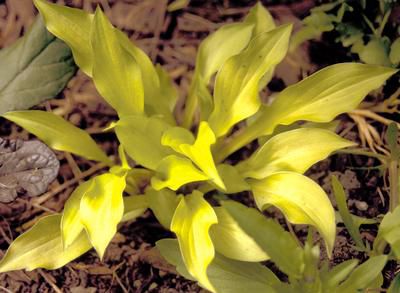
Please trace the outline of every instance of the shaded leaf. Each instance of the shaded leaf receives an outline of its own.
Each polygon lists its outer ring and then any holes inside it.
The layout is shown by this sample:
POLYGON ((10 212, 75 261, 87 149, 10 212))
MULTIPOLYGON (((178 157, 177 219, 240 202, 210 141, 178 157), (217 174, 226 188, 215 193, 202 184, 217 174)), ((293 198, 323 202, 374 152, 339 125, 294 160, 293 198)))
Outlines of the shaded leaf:
POLYGON ((231 259, 250 262, 261 262, 269 259, 269 256, 262 249, 253 238, 246 233, 229 213, 222 207, 216 207, 214 210, 218 219, 218 224, 214 225, 210 228, 210 235, 216 251, 221 254, 231 259))
POLYGON ((146 196, 148 200, 150 209, 152 210, 157 219, 166 229, 170 229, 171 222, 176 209, 181 199, 175 192, 169 189, 163 189, 158 191, 151 188, 146 189, 146 196))
POLYGON ((387 291, 387 293, 399 293, 400 291, 400 274, 397 274, 393 280, 390 286, 387 291))
POLYGON ((367 64, 386 66, 390 66, 390 62, 386 46, 380 38, 374 38, 368 42, 362 49, 358 54, 361 61, 367 64))
POLYGON ((217 137, 225 135, 234 124, 256 113, 262 102, 258 99, 259 81, 265 74, 282 60, 286 53, 292 26, 290 25, 285 25, 268 32, 262 33, 253 38, 246 49, 238 55, 232 57, 226 62, 218 73, 216 79, 214 94, 214 99, 215 107, 209 119, 210 125, 217 137))
POLYGON ((0 138, 0 202, 10 202, 14 200, 18 194, 22 194, 26 193, 30 196, 36 196, 42 194, 47 190, 48 186, 57 176, 59 168, 59 162, 53 152, 44 144, 39 141, 35 141, 9 140, 0 138))
POLYGON ((390 52, 389 57, 392 64, 397 65, 400 63, 400 38, 397 38, 392 44, 390 50, 390 52))
POLYGON ((118 223, 121 221, 124 211, 124 205, 122 193, 125 187, 125 178, 109 173, 97 176, 93 180, 93 185, 91 189, 84 194, 80 202, 80 208, 79 212, 82 224, 83 224, 89 236, 89 238, 93 246, 101 258, 103 258, 104 253, 109 243, 116 233, 118 223))
POLYGON ((232 194, 248 190, 250 190, 250 186, 249 185, 239 173, 237 169, 235 167, 228 164, 221 164, 217 165, 217 170, 224 184, 225 188, 225 190, 221 189, 224 193, 231 194, 232 194))
POLYGON ((170 228, 177 236, 182 257, 188 272, 209 290, 213 291, 213 287, 208 278, 207 273, 207 268, 213 259, 215 254, 213 244, 209 234, 209 230, 212 225, 217 223, 217 217, 213 209, 203 197, 203 194, 195 190, 192 194, 182 197, 173 216, 170 228))
POLYGON ((400 205, 392 212, 387 212, 380 224, 379 227, 378 233, 374 241, 373 248, 378 254, 382 254, 388 242, 391 247, 396 257, 400 259, 400 228, 399 224, 400 220, 400 205))
POLYGON ((346 281, 344 281, 341 285, 337 287, 336 292, 345 293, 353 293, 368 288, 371 281, 372 281, 380 275, 387 261, 387 255, 381 255, 379 256, 374 256, 370 258, 364 263, 357 267, 351 274, 346 281))
POLYGON ((321 187, 309 178, 300 174, 292 172, 279 172, 261 180, 249 180, 257 206, 261 211, 272 205, 278 207, 283 213, 289 221, 295 224, 307 224, 316 227, 324 239, 326 244, 328 254, 331 255, 334 243, 336 231, 336 227, 334 210, 328 197, 321 187))
POLYGON ((161 138, 164 131, 170 127, 168 124, 161 119, 156 117, 149 117, 138 115, 133 116, 126 116, 121 118, 115 125, 115 131, 119 140, 130 157, 140 165, 152 170, 156 169, 162 159, 171 153, 169 148, 161 145, 161 138))
POLYGON ((39 16, 30 30, 20 39, 14 44, 0 51, 0 93, 0 114, 14 110, 22 110, 27 109, 47 99, 53 98, 60 92, 75 73, 76 67, 73 61, 70 49, 61 41, 57 39, 47 31, 42 20, 39 16))
POLYGON ((140 195, 130 195, 132 196, 123 197, 124 213, 122 218, 121 221, 130 221, 135 219, 140 216, 147 210, 149 206, 148 199, 146 196, 140 195))
POLYGON ((337 265, 330 270, 321 272, 321 279, 323 287, 325 291, 323 292, 334 292, 335 288, 337 288, 339 284, 347 278, 357 265, 359 260, 353 259, 352 260, 348 260, 341 263, 337 265))
POLYGON ((32 228, 13 241, 0 263, 0 272, 5 272, 9 271, 25 269, 29 271, 39 268, 52 269, 56 269, 61 267, 88 251, 92 247, 85 232, 82 232, 76 240, 66 249, 63 248, 60 226, 61 218, 60 214, 42 217, 32 228))
POLYGON ((247 207, 234 201, 223 201, 222 205, 230 215, 243 230, 247 234, 259 245, 276 265, 285 273, 295 278, 299 278, 301 276, 303 268, 303 253, 301 247, 299 247, 294 238, 277 223, 274 220, 266 218, 265 216, 255 209, 247 207))
POLYGON ((355 242, 357 246, 361 249, 366 249, 359 230, 359 226, 356 225, 352 216, 349 211, 346 200, 346 197, 344 189, 342 185, 336 176, 332 176, 332 184, 333 190, 338 208, 342 219, 349 233, 355 242))
MULTIPOLYGON (((232 293, 242 293, 247 291, 257 293, 277 293, 282 291, 273 289, 281 284, 279 280, 272 271, 258 263, 241 262, 229 259, 219 254, 216 254, 207 271, 208 277, 214 288, 212 292, 223 293, 227 292, 232 293)), ((188 279, 193 279, 187 271, 180 253, 178 242, 174 239, 162 239, 156 243, 157 248, 168 262, 174 265, 179 273, 188 279)))
POLYGON ((21 111, 7 112, 3 117, 17 124, 36 136, 52 148, 60 151, 64 151, 79 155, 88 159, 110 163, 109 159, 90 136, 87 132, 74 126, 60 117, 50 112, 34 110, 30 110, 28 111, 21 111))

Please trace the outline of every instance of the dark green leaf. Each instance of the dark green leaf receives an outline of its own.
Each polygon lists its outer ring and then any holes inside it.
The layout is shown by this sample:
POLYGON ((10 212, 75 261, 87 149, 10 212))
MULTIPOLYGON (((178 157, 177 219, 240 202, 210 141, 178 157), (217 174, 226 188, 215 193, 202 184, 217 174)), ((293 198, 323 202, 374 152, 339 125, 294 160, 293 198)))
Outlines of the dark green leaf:
POLYGON ((18 110, 27 109, 47 99, 52 98, 58 94, 65 86, 75 72, 76 68, 69 48, 61 41, 56 38, 47 31, 41 18, 38 18, 29 32, 22 38, 14 44, 0 51, 0 114, 13 110, 18 110))

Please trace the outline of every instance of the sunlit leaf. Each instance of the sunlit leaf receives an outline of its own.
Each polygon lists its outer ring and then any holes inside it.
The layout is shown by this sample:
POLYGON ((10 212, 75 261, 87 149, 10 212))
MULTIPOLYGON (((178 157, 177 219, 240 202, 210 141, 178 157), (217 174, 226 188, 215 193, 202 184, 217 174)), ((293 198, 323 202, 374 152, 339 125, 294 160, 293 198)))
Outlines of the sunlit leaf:
POLYGON ((152 177, 151 182, 152 187, 157 190, 160 190, 164 188, 169 188, 173 190, 176 190, 185 184, 200 181, 204 181, 210 179, 208 176, 194 166, 192 162, 188 158, 181 157, 174 155, 170 155, 161 161, 157 169, 156 176, 152 177))
POLYGON ((87 192, 93 188, 93 180, 90 180, 79 185, 70 196, 65 204, 61 224, 61 230, 63 242, 64 247, 66 248, 71 245, 84 229, 84 227, 81 221, 79 210, 80 208, 80 203, 82 198, 87 192))
POLYGON ((171 128, 166 131, 162 137, 161 143, 166 146, 169 146, 177 152, 182 154, 189 158, 218 186, 223 189, 226 189, 219 175, 212 156, 211 149, 211 145, 215 143, 216 139, 214 134, 206 121, 202 121, 199 126, 198 134, 195 140, 191 132, 184 128, 178 127, 171 128))
POLYGON ((296 84, 289 86, 278 95, 271 106, 264 106, 260 111, 259 117, 251 126, 254 132, 259 136, 271 134, 276 126, 280 124, 287 125, 291 124, 296 121, 302 120, 318 122, 328 122, 334 119, 338 115, 355 109, 364 97, 371 91, 381 86, 396 70, 388 68, 356 63, 342 63, 329 66, 317 72, 296 84))
POLYGON ((297 173, 291 172, 280 172, 271 175, 265 179, 259 180, 250 180, 248 181, 252 189, 256 203, 259 209, 263 210, 267 208, 271 205, 278 207, 283 213, 289 221, 295 224, 308 224, 316 227, 323 237, 326 244, 328 254, 330 255, 333 248, 336 231, 336 227, 334 210, 328 197, 321 187, 309 178, 297 173))
MULTIPOLYGON (((256 293, 280 293, 280 291, 273 288, 282 284, 272 271, 258 263, 253 263, 237 261, 229 259, 217 253, 214 259, 209 266, 207 272, 210 281, 215 289, 211 292, 222 293, 226 292, 233 293, 253 292, 256 293)), ((178 242, 174 239, 163 239, 156 243, 157 248, 168 262, 175 266, 178 272, 186 278, 193 279, 187 271, 180 253, 178 242)), ((205 286, 200 283, 204 288, 205 286)))
POLYGON ((181 199, 175 192, 169 189, 163 189, 158 191, 150 188, 146 189, 146 196, 148 200, 150 208, 153 212, 157 219, 165 228, 169 229, 171 224, 172 219, 176 209, 181 199))
POLYGON ((217 217, 213 209, 203 197, 203 194, 195 190, 192 194, 182 197, 177 207, 171 223, 171 229, 177 236, 182 257, 188 272, 209 290, 213 291, 213 287, 208 278, 207 273, 207 268, 213 259, 215 254, 213 244, 209 234, 210 227, 218 222, 217 217))
MULTIPOLYGON (((269 259, 268 255, 260 247, 255 240, 244 231, 230 214, 222 207, 216 207, 214 210, 218 219, 218 224, 214 225, 210 228, 210 235, 216 251, 229 258, 242 261, 253 262, 260 262, 269 259)), ((259 226, 261 232, 264 227, 259 226)))
MULTIPOLYGON (((209 82, 212 76, 219 70, 226 60, 242 51, 247 46, 252 34, 253 25, 248 23, 236 23, 224 25, 215 32, 211 34, 205 39, 203 41, 199 47, 197 55, 195 71, 190 90, 190 100, 187 102, 185 112, 186 110, 188 116, 184 119, 190 119, 198 105, 200 109, 202 119, 206 120, 211 112, 213 107, 212 98, 207 88, 209 82)), ((188 125, 191 121, 184 122, 188 125)))
POLYGON ((79 236, 68 248, 64 249, 63 246, 60 227, 61 217, 60 213, 55 215, 47 216, 41 219, 29 230, 15 239, 8 249, 5 255, 0 262, 0 273, 9 271, 25 269, 29 271, 39 268, 52 269, 56 269, 61 267, 88 251, 92 247, 84 231, 79 236))
POLYGON ((47 144, 47 145, 56 150, 69 152, 89 159, 108 163, 110 162, 106 155, 98 146, 88 133, 76 127, 72 124, 66 121, 60 117, 50 112, 34 110, 30 110, 28 111, 19 111, 9 112, 2 115, 5 118, 17 124, 36 136, 47 144))
POLYGON ((251 40, 247 48, 241 53, 232 57, 223 65, 216 78, 214 94, 214 100, 215 106, 209 120, 210 125, 217 137, 219 137, 227 133, 234 124, 256 113, 260 106, 261 102, 258 97, 259 81, 270 69, 281 61, 287 52, 288 44, 291 31, 291 25, 284 25, 269 32, 261 33, 251 40))
POLYGON ((162 119, 155 117, 149 117, 136 115, 134 116, 125 116, 118 121, 115 126, 115 131, 119 140, 130 157, 137 162, 137 164, 141 165, 152 170, 155 170, 162 159, 171 153, 168 147, 161 146, 161 138, 164 131, 169 128, 169 125, 165 123, 162 119))
POLYGON ((222 205, 237 224, 247 234, 263 249, 270 258, 282 271, 291 276, 298 278, 301 276, 303 269, 303 253, 301 247, 296 243, 295 239, 278 224, 274 220, 266 218, 265 216, 255 209, 247 207, 234 201, 223 201, 222 205))
POLYGON ((261 33, 270 31, 276 28, 276 26, 273 18, 269 12, 261 3, 262 2, 258 2, 255 6, 251 8, 244 21, 254 25, 253 32, 253 37, 256 36, 261 33))
POLYGON ((124 213, 122 218, 121 221, 130 221, 135 219, 140 216, 146 211, 149 206, 149 204, 146 196, 140 195, 130 195, 132 196, 123 197, 124 213))
POLYGON ((344 139, 332 132, 327 130, 315 128, 301 128, 281 133, 273 137, 262 146, 248 159, 238 164, 237 168, 242 176, 260 179, 264 178, 275 172, 284 171, 290 171, 303 173, 315 163, 324 159, 333 152, 339 149, 354 145, 354 143, 344 139))
POLYGON ((92 244, 102 259, 106 248, 116 232, 118 223, 121 221, 124 211, 124 203, 122 194, 125 187, 125 178, 109 173, 97 176, 93 180, 93 185, 91 189, 83 195, 80 204, 80 210, 79 210, 81 221, 85 228, 92 244))
POLYGON ((364 263, 357 267, 351 274, 346 281, 337 287, 336 292, 345 293, 351 293, 358 292, 369 287, 370 282, 379 276, 385 265, 388 257, 385 255, 380 255, 378 256, 374 256, 370 258, 364 263))
POLYGON ((53 34, 65 42, 71 49, 76 63, 81 69, 85 73, 90 76, 92 75, 92 68, 93 60, 92 49, 90 41, 90 34, 93 15, 87 13, 80 9, 71 8, 64 6, 52 4, 45 0, 34 0, 35 5, 39 10, 45 21, 47 29, 53 34))
POLYGON ((92 26, 91 39, 94 60, 93 65, 93 79, 97 89, 105 99, 117 112, 119 116, 123 116, 142 113, 144 109, 144 92, 141 73, 138 65, 134 58, 121 46, 117 35, 114 28, 99 7, 95 14, 92 26))

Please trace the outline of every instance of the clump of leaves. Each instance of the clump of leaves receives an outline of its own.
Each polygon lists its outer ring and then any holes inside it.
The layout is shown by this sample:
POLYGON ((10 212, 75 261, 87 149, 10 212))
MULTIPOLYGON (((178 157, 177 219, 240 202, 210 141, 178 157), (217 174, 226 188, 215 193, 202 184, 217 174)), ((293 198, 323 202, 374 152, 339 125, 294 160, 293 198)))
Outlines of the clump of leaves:
POLYGON ((357 54, 360 60, 365 63, 386 66, 398 67, 400 63, 400 38, 396 37, 400 32, 395 32, 395 36, 390 36, 385 33, 385 29, 389 24, 395 28, 398 26, 389 23, 390 15, 397 1, 385 0, 366 1, 338 0, 315 7, 311 10, 311 14, 303 20, 304 27, 295 35, 292 45, 292 50, 305 41, 319 37, 324 32, 329 32, 334 31, 338 34, 337 41, 341 43, 344 47, 349 47, 351 53, 357 54))
MULTIPOLYGON (((281 92, 269 106, 259 100, 259 92, 271 78, 274 68, 284 57, 288 49, 292 25, 276 27, 269 13, 258 3, 243 22, 224 25, 204 40, 199 49, 196 66, 183 117, 174 117, 177 94, 172 82, 161 66, 153 66, 149 58, 122 33, 113 27, 99 8, 94 15, 81 11, 36 0, 35 4, 44 18, 48 29, 71 47, 76 62, 83 72, 92 77, 98 91, 120 116, 107 129, 115 132, 120 142, 118 163, 111 161, 87 134, 54 114, 40 111, 24 111, 8 112, 2 116, 23 127, 54 148, 108 164, 109 172, 94 177, 79 186, 71 195, 62 213, 44 217, 32 228, 14 241, 0 263, 0 272, 20 269, 59 268, 93 247, 102 258, 120 223, 137 217, 150 208, 162 225, 176 234, 177 240, 167 240, 166 250, 159 246, 166 258, 178 267, 179 272, 213 292, 237 292, 236 288, 252 289, 256 292, 283 292, 306 286, 309 274, 308 261, 316 262, 316 249, 303 250, 293 237, 274 221, 265 217, 261 212, 272 206, 278 207, 291 223, 309 225, 316 228, 325 244, 327 254, 331 255, 335 238, 335 215, 332 205, 322 188, 302 174, 312 165, 337 150, 354 144, 323 128, 338 115, 354 109, 370 91, 381 86, 395 71, 391 68, 351 63, 338 64, 326 68, 281 92), (205 192, 231 194, 251 190, 258 209, 251 209, 229 200, 221 200, 220 205, 214 206, 203 197, 205 192), (224 159, 257 138, 262 144, 249 158, 233 165, 224 159), (271 271, 258 262, 271 260, 290 277, 290 285, 281 283, 271 271), (232 134, 233 127, 244 120, 247 126, 232 134), (298 121, 315 121, 314 127, 303 127, 298 121), (207 87, 215 74, 215 81, 213 93, 207 87), (194 117, 197 112, 201 118, 197 126, 194 117), (135 163, 128 164, 127 154, 135 163)), ((386 255, 376 259, 380 265, 386 261, 386 255)), ((358 277, 365 273, 353 271, 358 277)), ((350 280, 346 286, 355 287, 350 280)))

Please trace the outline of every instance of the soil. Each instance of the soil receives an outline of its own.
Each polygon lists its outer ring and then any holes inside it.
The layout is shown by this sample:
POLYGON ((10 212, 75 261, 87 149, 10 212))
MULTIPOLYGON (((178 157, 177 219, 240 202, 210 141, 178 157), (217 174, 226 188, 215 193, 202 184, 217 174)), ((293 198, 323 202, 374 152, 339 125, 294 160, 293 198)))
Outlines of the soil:
MULTIPOLYGON (((152 248, 157 240, 174 236, 159 225, 149 210, 136 221, 123 224, 107 250, 104 260, 100 261, 93 250, 63 268, 54 271, 38 270, 31 272, 20 271, 0 274, 0 291, 11 292, 170 292, 204 292, 198 285, 179 276, 152 248)), ((201 40, 224 23, 242 19, 255 1, 234 1, 222 0, 204 1, 194 0, 184 9, 170 13, 166 11, 167 0, 61 0, 57 3, 92 11, 100 4, 114 25, 126 32, 136 44, 145 50, 154 61, 162 64, 173 78, 181 94, 177 109, 178 117, 183 105, 182 95, 187 92, 195 61, 196 50, 201 40)), ((65 202, 79 181, 105 170, 104 166, 57 151, 61 166, 58 178, 49 188, 48 192, 36 198, 21 197, 9 204, 0 204, 0 257, 4 254, 11 241, 24 231, 31 227, 38 218, 51 213, 62 211, 65 202)), ((311 168, 307 174, 324 188, 331 197, 330 176, 336 174, 346 189, 350 211, 358 216, 375 218, 388 211, 388 188, 378 170, 371 168, 380 164, 373 158, 343 154, 337 154, 311 168)), ((102 133, 101 129, 116 119, 116 115, 103 101, 96 91, 91 81, 79 71, 59 96, 40 105, 35 108, 55 111, 74 124, 88 131, 109 155, 117 155, 117 143, 113 133, 102 133)), ((321 40, 303 45, 277 68, 275 77, 263 93, 264 98, 320 68, 338 62, 349 61, 353 58, 334 42, 333 37, 328 35, 321 40)), ((0 0, 0 48, 12 44, 29 28, 36 14, 31 0, 0 0)), ((304 17, 315 4, 313 0, 291 1, 270 1, 264 1, 278 22, 293 22, 299 28, 299 18, 304 17)), ((366 259, 366 255, 355 249, 346 229, 339 222, 337 239, 331 263, 336 264, 351 258, 366 259)), ((342 115, 337 132, 356 142, 362 142, 356 125, 348 116, 342 115)), ((29 139, 32 135, 4 120, 0 120, 0 137, 29 139)), ((398 77, 391 80, 381 94, 369 99, 376 103, 392 94, 399 86, 398 77)), ((399 268, 395 262, 389 262, 384 271, 385 286, 387 286, 399 268)), ((362 235, 371 244, 377 232, 376 225, 362 226, 362 235)), ((248 156, 257 145, 251 145, 234 154, 228 159, 234 162, 248 156)), ((249 194, 242 193, 232 197, 253 207, 254 203, 249 194)), ((385 130, 385 125, 374 122, 373 125, 382 136, 385 130)), ((294 227, 299 238, 306 237, 304 227, 294 227)), ((269 211, 280 220, 284 220, 277 211, 269 211)), ((398 116, 392 114, 389 118, 399 121, 398 116)))

